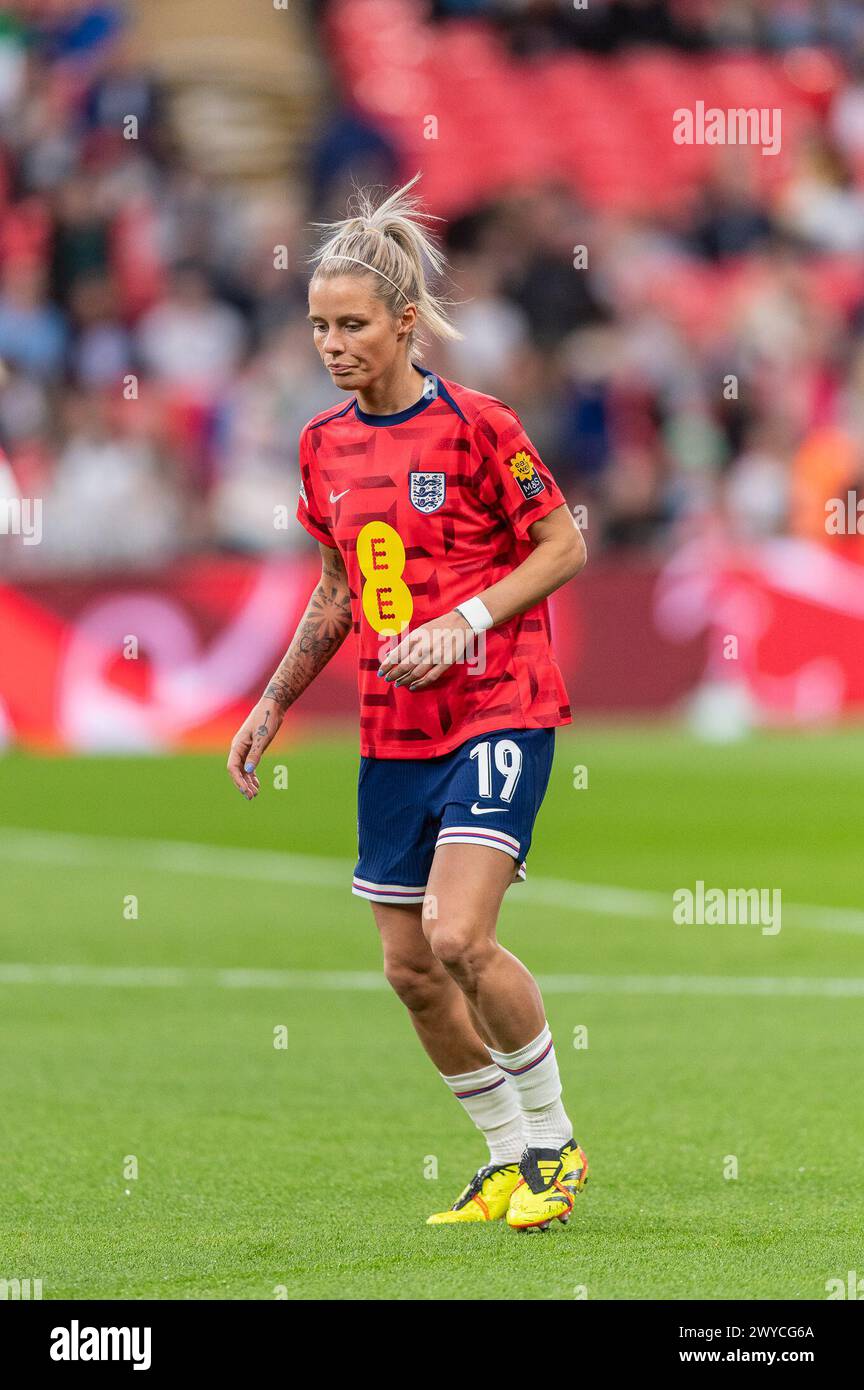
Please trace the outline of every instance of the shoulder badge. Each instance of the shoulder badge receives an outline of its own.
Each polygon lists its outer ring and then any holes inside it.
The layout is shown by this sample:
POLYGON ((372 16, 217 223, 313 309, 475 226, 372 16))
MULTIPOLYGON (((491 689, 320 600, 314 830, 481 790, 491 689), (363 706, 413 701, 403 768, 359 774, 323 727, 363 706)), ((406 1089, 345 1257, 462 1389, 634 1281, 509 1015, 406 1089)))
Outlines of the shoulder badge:
POLYGON ((530 499, 546 488, 545 484, 536 469, 531 455, 525 451, 520 451, 511 458, 509 467, 525 498, 530 499))

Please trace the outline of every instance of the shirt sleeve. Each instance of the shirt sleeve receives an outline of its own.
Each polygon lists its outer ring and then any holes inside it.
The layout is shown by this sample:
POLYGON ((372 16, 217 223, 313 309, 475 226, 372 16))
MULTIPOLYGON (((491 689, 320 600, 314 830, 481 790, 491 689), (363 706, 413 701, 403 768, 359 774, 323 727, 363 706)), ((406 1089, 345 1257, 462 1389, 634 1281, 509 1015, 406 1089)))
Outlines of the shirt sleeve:
POLYGON ((542 463, 534 446, 515 412, 500 402, 484 409, 475 426, 483 465, 480 495, 489 507, 503 516, 519 540, 527 539, 530 526, 561 505, 566 505, 566 500, 547 467, 542 463))
POLYGON ((296 515, 299 522, 315 540, 335 549, 336 545, 327 523, 318 507, 313 487, 311 464, 313 456, 308 437, 308 430, 304 430, 300 437, 299 454, 299 470, 300 474, 299 493, 296 515))

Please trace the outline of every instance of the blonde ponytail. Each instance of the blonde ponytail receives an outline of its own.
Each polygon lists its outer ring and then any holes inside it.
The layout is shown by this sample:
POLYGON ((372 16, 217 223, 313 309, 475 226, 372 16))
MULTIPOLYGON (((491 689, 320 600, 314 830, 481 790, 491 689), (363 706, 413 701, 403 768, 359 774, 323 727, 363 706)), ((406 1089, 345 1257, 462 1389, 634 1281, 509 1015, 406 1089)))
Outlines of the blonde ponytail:
POLYGON ((400 316, 406 303, 413 303, 417 310, 417 325, 409 340, 409 349, 415 358, 422 357, 423 330, 442 340, 459 339, 463 336, 450 321, 444 301, 430 289, 427 279, 427 265, 432 276, 440 277, 446 269, 445 259, 425 224, 438 219, 420 210, 419 201, 408 195, 421 176, 419 172, 407 183, 377 204, 369 190, 356 190, 349 204, 349 216, 335 223, 317 224, 318 229, 329 233, 310 259, 315 265, 313 278, 333 278, 337 275, 374 273, 377 296, 395 316, 400 316))

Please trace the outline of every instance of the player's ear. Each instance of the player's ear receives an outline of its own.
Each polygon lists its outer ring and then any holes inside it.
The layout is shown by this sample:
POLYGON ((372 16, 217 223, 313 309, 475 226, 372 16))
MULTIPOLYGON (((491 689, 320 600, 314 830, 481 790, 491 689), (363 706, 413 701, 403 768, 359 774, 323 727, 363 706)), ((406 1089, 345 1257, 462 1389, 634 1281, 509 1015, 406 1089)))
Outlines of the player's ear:
POLYGON ((408 336, 417 324, 417 310, 414 304, 409 304, 404 307, 401 317, 397 322, 397 339, 401 340, 408 336))

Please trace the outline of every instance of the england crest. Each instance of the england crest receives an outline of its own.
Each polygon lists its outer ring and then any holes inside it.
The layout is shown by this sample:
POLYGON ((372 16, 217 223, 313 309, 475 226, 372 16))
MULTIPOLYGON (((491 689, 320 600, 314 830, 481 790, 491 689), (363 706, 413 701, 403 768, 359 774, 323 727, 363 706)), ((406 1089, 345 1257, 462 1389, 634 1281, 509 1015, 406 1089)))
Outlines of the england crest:
POLYGON ((439 509, 445 501, 446 489, 446 477, 444 472, 409 472, 409 493, 411 504, 422 513, 431 513, 439 509))

